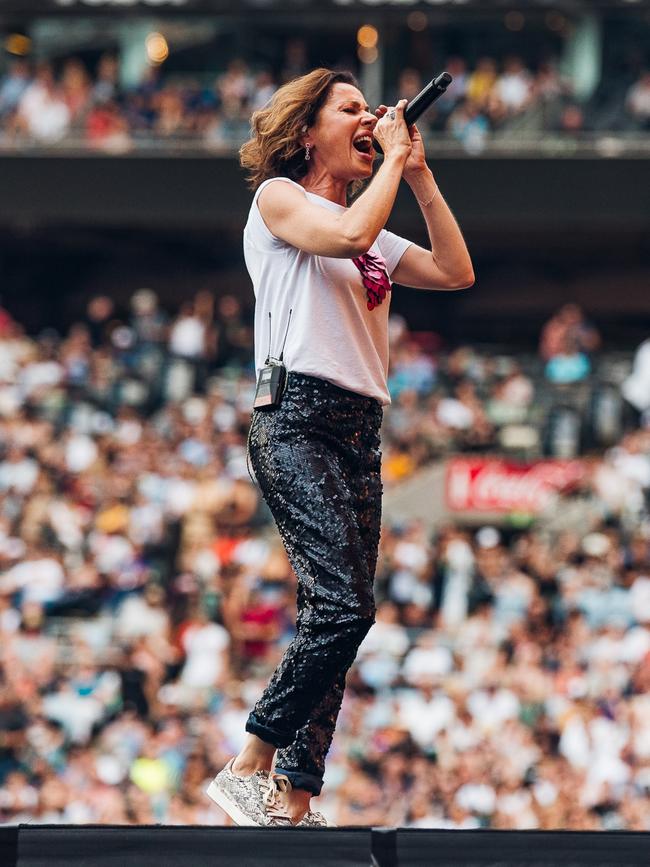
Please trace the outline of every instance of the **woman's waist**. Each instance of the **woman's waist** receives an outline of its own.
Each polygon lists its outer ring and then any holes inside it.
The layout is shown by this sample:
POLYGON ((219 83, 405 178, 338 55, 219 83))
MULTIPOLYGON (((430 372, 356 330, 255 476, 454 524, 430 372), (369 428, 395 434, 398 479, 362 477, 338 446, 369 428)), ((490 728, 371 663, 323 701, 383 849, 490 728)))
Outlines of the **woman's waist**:
POLYGON ((293 439, 300 437, 335 442, 342 446, 358 446, 362 441, 366 448, 379 448, 381 423, 383 415, 382 406, 376 399, 345 389, 329 381, 297 371, 289 371, 285 390, 279 406, 266 409, 262 408, 254 411, 260 424, 279 437, 293 439))
POLYGON ((294 397, 310 398, 341 407, 348 407, 352 412, 367 413, 375 417, 382 417, 382 404, 378 399, 344 387, 328 379, 299 371, 291 370, 287 374, 287 381, 285 396, 294 397))

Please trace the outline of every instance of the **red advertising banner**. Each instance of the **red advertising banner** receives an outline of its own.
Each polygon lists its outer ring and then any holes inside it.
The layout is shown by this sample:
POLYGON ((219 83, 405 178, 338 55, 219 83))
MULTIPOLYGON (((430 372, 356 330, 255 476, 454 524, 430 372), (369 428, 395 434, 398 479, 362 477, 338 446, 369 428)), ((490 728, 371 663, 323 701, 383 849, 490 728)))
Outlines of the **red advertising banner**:
POLYGON ((457 457, 449 460, 446 465, 445 492, 447 507, 454 511, 477 511, 538 513, 550 503, 556 493, 570 488, 583 478, 585 471, 585 464, 579 460, 542 460, 527 464, 520 464, 497 458, 471 458, 457 457))

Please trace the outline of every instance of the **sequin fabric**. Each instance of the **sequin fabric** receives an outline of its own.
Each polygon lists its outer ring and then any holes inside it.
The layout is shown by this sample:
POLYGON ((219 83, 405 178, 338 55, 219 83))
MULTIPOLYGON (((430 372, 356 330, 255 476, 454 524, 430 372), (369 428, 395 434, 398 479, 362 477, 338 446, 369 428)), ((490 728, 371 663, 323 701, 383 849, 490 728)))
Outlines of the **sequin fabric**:
POLYGON ((281 406, 268 410, 254 410, 249 441, 250 460, 264 497, 272 513, 298 581, 296 633, 265 690, 248 718, 246 729, 278 747, 275 768, 288 776, 293 785, 319 794, 327 756, 344 692, 346 674, 375 616, 373 586, 380 532, 382 483, 380 442, 381 406, 376 400, 350 392, 317 378, 290 371, 281 406))
POLYGON ((372 310, 384 300, 391 289, 391 285, 386 268, 386 264, 383 258, 369 251, 362 255, 352 260, 361 274, 364 287, 366 290, 368 310, 372 310))

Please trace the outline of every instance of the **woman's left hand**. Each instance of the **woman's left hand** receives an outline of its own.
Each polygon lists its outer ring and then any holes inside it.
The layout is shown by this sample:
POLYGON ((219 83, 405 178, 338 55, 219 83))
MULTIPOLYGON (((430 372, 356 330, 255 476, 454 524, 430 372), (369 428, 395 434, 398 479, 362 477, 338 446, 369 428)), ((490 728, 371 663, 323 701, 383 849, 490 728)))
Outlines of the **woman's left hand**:
POLYGON ((409 133, 412 143, 412 149, 403 169, 403 175, 405 178, 410 175, 415 175, 428 170, 423 140, 417 126, 414 124, 409 127, 409 133))
MULTIPOLYGON (((403 177, 412 176, 428 169, 422 137, 416 125, 413 124, 409 126, 409 134, 412 144, 412 150, 404 166, 403 173, 403 177)), ((375 110, 375 115, 379 118, 383 117, 388 110, 388 107, 382 104, 375 110)))

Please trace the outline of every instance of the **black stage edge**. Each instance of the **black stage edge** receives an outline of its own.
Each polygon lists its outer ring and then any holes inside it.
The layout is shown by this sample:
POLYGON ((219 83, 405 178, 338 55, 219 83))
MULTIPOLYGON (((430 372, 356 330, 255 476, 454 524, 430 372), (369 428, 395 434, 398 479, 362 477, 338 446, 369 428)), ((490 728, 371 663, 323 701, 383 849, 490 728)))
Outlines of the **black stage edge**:
POLYGON ((232 867, 305 867, 310 864, 325 867, 366 867, 370 864, 371 828, 311 829, 181 826, 69 826, 44 825, 40 826, 19 826, 17 867, 139 867, 232 867))
POLYGON ((14 867, 17 862, 18 828, 14 826, 5 826, 0 828, 0 865, 10 867, 14 867))
POLYGON ((438 867, 527 867, 621 867, 638 867, 650 865, 650 833, 620 832, 524 831, 447 831, 399 829, 397 833, 397 864, 412 867, 431 865, 438 867))
POLYGON ((650 863, 650 834, 630 832, 449 831, 376 828, 282 829, 167 826, 55 825, 22 825, 17 828, 0 829, 0 867, 171 867, 272 867, 276 865, 302 867, 425 867, 572 867, 648 867, 650 863))

